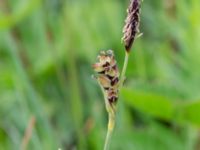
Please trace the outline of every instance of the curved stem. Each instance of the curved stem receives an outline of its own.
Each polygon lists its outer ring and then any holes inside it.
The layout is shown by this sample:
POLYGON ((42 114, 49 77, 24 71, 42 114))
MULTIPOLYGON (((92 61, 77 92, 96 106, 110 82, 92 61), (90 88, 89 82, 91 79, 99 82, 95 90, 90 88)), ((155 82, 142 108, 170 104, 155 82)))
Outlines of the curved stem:
MULTIPOLYGON (((108 127, 105 143, 104 148, 104 150, 109 150, 109 147, 111 138, 115 124, 115 110, 113 108, 109 107, 109 105, 107 101, 107 98, 104 91, 102 87, 101 88, 103 92, 104 96, 104 97, 106 104, 106 108, 108 112, 109 116, 108 127)), ((126 51, 125 56, 123 68, 121 74, 119 86, 119 92, 120 90, 123 85, 125 78, 125 74, 127 69, 129 57, 129 53, 127 52, 126 51)))
POLYGON ((129 53, 127 52, 125 52, 125 56, 123 68, 121 74, 119 88, 119 92, 122 87, 125 79, 125 74, 127 69, 129 57, 129 53))
POLYGON ((115 124, 115 114, 113 113, 109 113, 109 117, 108 128, 105 142, 104 149, 104 150, 108 150, 109 148, 111 138, 115 124))

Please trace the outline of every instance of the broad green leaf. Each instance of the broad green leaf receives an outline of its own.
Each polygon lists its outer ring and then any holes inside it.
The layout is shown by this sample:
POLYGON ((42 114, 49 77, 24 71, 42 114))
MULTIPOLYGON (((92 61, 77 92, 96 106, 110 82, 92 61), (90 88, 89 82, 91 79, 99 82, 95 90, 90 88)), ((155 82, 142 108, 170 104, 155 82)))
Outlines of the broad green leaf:
POLYGON ((126 103, 141 111, 145 112, 153 116, 158 117, 164 119, 172 119, 174 114, 175 110, 173 103, 165 97, 154 93, 148 93, 140 91, 136 91, 129 89, 123 89, 122 92, 122 94, 126 103))
POLYGON ((130 129, 124 129, 121 131, 115 131, 111 144, 111 149, 116 150, 114 149, 121 150, 128 149, 133 150, 131 149, 140 150, 147 150, 145 149, 152 150, 184 150, 188 149, 186 147, 187 143, 184 143, 184 141, 181 137, 181 136, 173 132, 174 131, 161 125, 156 123, 152 123, 146 128, 141 129, 135 128, 134 130, 130 129))
POLYGON ((192 124, 200 126, 200 114, 199 116, 200 110, 200 101, 196 101, 194 102, 190 102, 189 104, 189 102, 182 107, 182 116, 183 120, 189 123, 193 123, 192 124))
POLYGON ((154 117, 161 118, 167 120, 174 121, 180 124, 186 123, 198 126, 200 126, 200 118, 199 114, 200 110, 200 101, 177 103, 177 101, 174 101, 174 102, 170 100, 164 96, 159 95, 155 93, 140 91, 128 89, 123 89, 122 92, 122 96, 123 96, 126 103, 131 106, 138 110, 146 113, 154 117))

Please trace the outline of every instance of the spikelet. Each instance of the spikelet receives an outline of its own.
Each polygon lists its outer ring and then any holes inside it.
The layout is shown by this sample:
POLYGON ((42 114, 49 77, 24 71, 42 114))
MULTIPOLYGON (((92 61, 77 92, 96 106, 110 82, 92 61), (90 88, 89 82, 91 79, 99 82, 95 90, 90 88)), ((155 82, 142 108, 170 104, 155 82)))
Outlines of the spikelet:
POLYGON ((132 45, 137 36, 137 35, 140 31, 139 32, 140 17, 140 13, 141 1, 139 0, 131 0, 129 7, 127 11, 127 17, 125 21, 125 25, 123 29, 123 34, 124 34, 122 39, 124 43, 126 51, 129 52, 130 52, 132 45))
POLYGON ((119 76, 119 72, 115 58, 112 50, 107 50, 109 51, 102 51, 97 58, 98 60, 98 62, 93 65, 93 69, 97 74, 96 80, 97 79, 100 85, 103 89, 107 99, 107 101, 110 105, 111 106, 115 105, 118 99, 118 94, 119 76))

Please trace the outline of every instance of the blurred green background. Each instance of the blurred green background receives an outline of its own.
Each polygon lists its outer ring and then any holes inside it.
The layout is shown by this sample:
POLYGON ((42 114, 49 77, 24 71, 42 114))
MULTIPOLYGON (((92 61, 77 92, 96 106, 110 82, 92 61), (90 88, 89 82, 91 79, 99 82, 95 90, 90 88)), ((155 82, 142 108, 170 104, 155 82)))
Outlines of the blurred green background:
MULTIPOLYGON (((20 149, 35 150, 56 150, 60 148, 64 150, 102 150, 107 128, 107 115, 102 94, 95 80, 91 78, 93 71, 91 66, 96 60, 96 56, 100 50, 114 49, 119 68, 123 66, 124 50, 121 40, 124 21, 129 0, 0 0, 0 150, 16 150, 20 149)), ((141 31, 145 34, 136 41, 132 50, 128 67, 126 84, 120 96, 118 106, 117 123, 111 143, 111 150, 200 150, 200 27, 200 0, 145 0, 142 5, 141 24, 141 31)))

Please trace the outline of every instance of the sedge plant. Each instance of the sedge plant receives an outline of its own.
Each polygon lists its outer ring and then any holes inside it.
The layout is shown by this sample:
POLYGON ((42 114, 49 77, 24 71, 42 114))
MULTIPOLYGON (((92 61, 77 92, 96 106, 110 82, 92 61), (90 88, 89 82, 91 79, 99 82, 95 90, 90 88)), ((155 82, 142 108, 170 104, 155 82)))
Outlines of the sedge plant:
POLYGON ((115 59, 114 52, 111 50, 105 51, 101 51, 97 58, 98 62, 93 65, 93 69, 97 74, 95 77, 101 88, 104 97, 106 109, 108 113, 108 126, 107 133, 104 146, 104 150, 108 150, 109 148, 112 133, 115 126, 116 111, 117 103, 121 87, 122 87, 125 79, 125 75, 132 46, 136 38, 140 36, 142 34, 139 34, 140 14, 141 1, 139 0, 131 0, 129 6, 127 10, 127 17, 125 21, 125 25, 123 29, 123 36, 122 40, 124 44, 125 50, 125 56, 124 63, 120 76, 119 68, 118 70, 117 62, 115 59))

